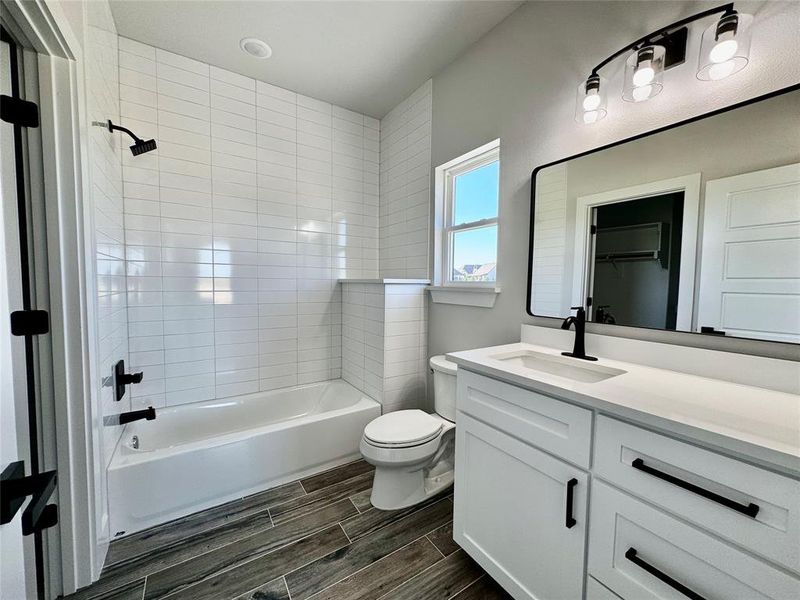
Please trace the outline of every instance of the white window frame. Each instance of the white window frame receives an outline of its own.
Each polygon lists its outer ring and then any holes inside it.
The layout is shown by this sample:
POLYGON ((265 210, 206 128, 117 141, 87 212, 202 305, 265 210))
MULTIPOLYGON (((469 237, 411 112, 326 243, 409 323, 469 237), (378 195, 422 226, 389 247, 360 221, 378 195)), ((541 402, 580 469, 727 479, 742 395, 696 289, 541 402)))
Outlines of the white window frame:
POLYGON ((499 277, 499 250, 500 228, 499 224, 500 206, 498 188, 498 212, 496 217, 456 225, 452 225, 454 193, 454 182, 456 177, 496 161, 500 160, 499 146, 501 141, 497 139, 436 168, 436 205, 435 274, 435 285, 451 288, 457 287, 466 288, 497 288, 499 277), (497 226, 497 238, 498 242, 495 253, 495 281, 455 281, 450 279, 452 272, 452 237, 457 232, 486 227, 491 225, 497 226))

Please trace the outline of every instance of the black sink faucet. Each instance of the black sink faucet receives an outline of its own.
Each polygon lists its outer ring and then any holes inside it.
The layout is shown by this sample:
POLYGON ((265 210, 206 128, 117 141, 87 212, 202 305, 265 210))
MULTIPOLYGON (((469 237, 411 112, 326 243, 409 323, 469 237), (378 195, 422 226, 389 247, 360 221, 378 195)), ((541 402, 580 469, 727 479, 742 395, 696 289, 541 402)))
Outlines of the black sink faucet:
POLYGON ((561 329, 568 330, 571 325, 575 324, 575 338, 573 352, 562 352, 562 355, 585 360, 596 361, 596 357, 587 356, 585 350, 585 326, 586 318, 585 309, 581 306, 570 308, 577 311, 576 316, 568 316, 561 325, 561 329))

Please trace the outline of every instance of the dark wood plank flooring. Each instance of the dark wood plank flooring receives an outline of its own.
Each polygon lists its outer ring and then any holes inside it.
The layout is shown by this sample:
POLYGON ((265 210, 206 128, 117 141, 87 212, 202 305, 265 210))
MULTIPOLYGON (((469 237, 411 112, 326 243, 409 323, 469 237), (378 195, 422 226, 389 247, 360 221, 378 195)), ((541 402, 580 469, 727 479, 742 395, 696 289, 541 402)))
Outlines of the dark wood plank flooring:
POLYGON ((395 511, 380 511, 369 504, 373 468, 362 460, 182 518, 112 542, 100 580, 65 599, 72 600, 394 600, 507 600, 511 599, 452 539, 452 497, 444 494, 413 507, 395 511))

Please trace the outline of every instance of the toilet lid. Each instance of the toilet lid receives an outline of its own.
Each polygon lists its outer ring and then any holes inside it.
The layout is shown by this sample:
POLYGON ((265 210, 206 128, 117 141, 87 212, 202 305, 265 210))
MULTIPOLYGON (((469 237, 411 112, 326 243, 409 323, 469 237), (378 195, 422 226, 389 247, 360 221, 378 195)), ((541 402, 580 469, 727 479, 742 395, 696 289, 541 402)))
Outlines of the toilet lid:
POLYGON ((420 410, 414 409, 392 412, 379 417, 371 422, 365 427, 364 434, 366 439, 378 445, 405 446, 419 445, 436 437, 441 431, 443 426, 442 421, 420 410))

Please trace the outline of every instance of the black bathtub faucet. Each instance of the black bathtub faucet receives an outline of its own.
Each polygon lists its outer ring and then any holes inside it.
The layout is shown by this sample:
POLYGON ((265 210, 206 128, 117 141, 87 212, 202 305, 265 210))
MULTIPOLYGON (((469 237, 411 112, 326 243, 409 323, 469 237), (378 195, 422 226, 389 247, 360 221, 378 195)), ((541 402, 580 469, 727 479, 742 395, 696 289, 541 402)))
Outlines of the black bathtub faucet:
POLYGON ((143 419, 150 420, 156 419, 156 410, 151 406, 146 409, 121 413, 118 415, 119 419, 119 425, 127 424, 127 423, 143 419))
POLYGON ((573 352, 562 352, 562 355, 595 362, 597 358, 586 355, 585 348, 585 326, 586 316, 584 307, 579 306, 570 308, 577 311, 576 316, 568 316, 561 325, 561 329, 568 330, 574 323, 575 329, 575 338, 573 352))

